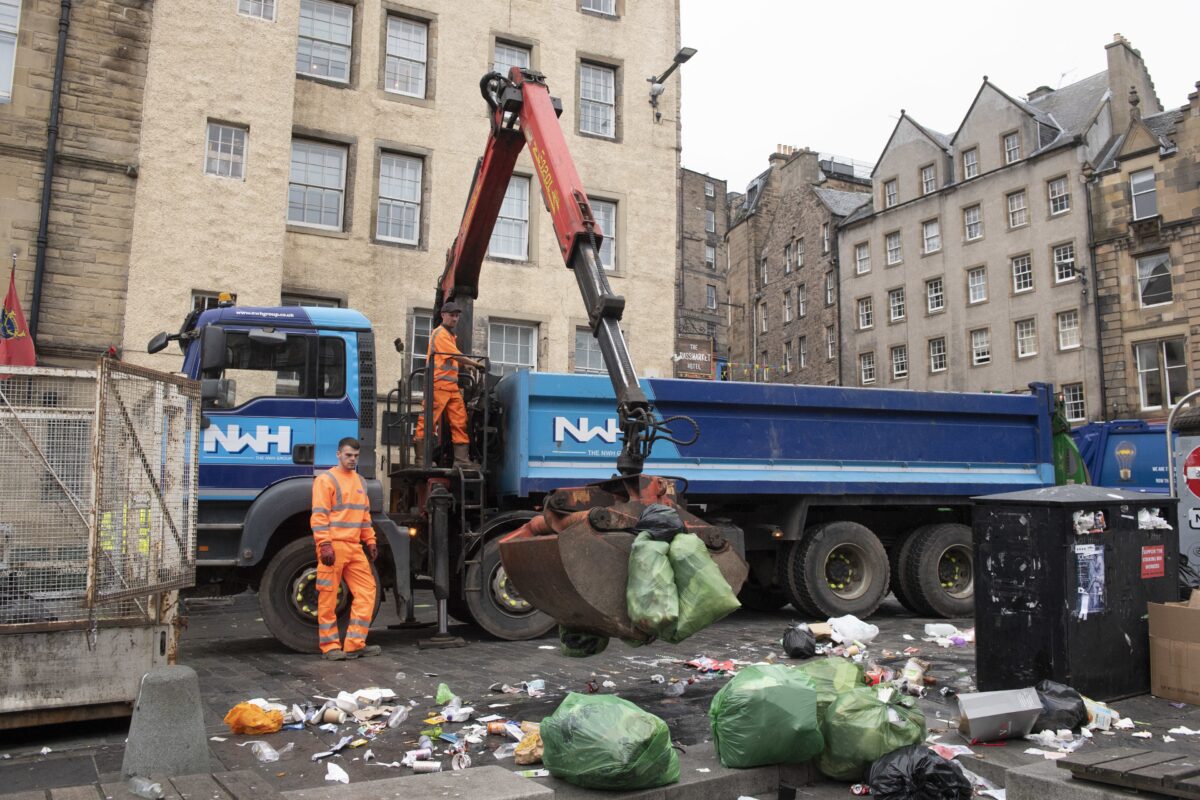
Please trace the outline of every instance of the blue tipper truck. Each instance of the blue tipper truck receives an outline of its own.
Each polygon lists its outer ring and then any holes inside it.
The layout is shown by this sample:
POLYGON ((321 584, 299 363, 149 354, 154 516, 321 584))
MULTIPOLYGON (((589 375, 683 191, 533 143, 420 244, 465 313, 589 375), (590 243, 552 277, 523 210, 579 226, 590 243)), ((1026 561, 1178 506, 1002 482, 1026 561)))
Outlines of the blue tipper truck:
MULTIPOLYGON (((1027 395, 962 394, 646 378, 642 383, 651 402, 664 418, 685 414, 699 425, 700 436, 690 447, 659 440, 645 469, 676 479, 690 510, 729 529, 752 569, 740 597, 749 608, 774 609, 789 603, 812 618, 873 612, 890 589, 906 606, 926 614, 970 615, 973 603, 969 497, 1053 484, 1050 387, 1036 383, 1027 395)), ((434 557, 421 511, 395 490, 410 455, 405 448, 387 446, 382 471, 376 441, 402 442, 416 406, 394 401, 422 385, 419 377, 397 383, 387 432, 379 412, 374 335, 367 319, 354 310, 298 307, 255 308, 227 305, 190 314, 178 334, 156 336, 157 350, 173 339, 184 349, 183 373, 202 381, 204 410, 199 482, 197 591, 221 594, 257 588, 266 625, 282 643, 303 653, 316 650, 315 550, 308 524, 313 476, 334 464, 337 441, 348 434, 363 441, 360 470, 367 482, 382 553, 375 569, 402 618, 411 608, 411 591, 431 584, 434 557), (388 494, 379 478, 392 475, 388 494)), ((509 640, 543 635, 555 623, 524 601, 506 577, 498 555, 498 538, 532 519, 549 490, 610 478, 619 442, 612 387, 604 377, 520 371, 466 388, 473 420, 485 406, 490 422, 476 443, 485 462, 477 498, 451 515, 449 608, 454 616, 509 640)))

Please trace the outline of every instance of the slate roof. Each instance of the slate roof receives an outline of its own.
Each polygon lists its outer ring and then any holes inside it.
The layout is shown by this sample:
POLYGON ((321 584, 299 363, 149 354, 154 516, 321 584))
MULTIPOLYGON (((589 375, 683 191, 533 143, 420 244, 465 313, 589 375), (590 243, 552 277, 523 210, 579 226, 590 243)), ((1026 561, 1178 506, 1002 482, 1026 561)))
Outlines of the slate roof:
POLYGON ((845 227, 853 223, 872 215, 874 211, 872 203, 866 202, 849 215, 839 223, 839 227, 845 227))
MULTIPOLYGON (((1182 109, 1173 109, 1142 118, 1142 122, 1159 141, 1161 147, 1165 150, 1170 150, 1176 147, 1175 142, 1170 138, 1175 130, 1175 126, 1184 120, 1187 106, 1182 109)), ((1101 149, 1098 161, 1097 171, 1105 171, 1116 167, 1116 159, 1122 150, 1128 132, 1122 132, 1101 149)))
POLYGON ((829 209, 835 216, 846 217, 865 203, 869 203, 871 199, 870 193, 854 192, 822 188, 814 188, 814 192, 817 196, 829 209))
POLYGON ((771 173, 770 167, 753 179, 747 186, 746 192, 741 203, 731 209, 732 214, 731 225, 737 223, 754 213, 761 198, 767 181, 771 173))
POLYGON ((1108 90, 1108 75, 1106 70, 1049 93, 1022 105, 1031 108, 1040 122, 1050 117, 1054 126, 1061 129, 1066 134, 1070 136, 1085 134, 1108 90))

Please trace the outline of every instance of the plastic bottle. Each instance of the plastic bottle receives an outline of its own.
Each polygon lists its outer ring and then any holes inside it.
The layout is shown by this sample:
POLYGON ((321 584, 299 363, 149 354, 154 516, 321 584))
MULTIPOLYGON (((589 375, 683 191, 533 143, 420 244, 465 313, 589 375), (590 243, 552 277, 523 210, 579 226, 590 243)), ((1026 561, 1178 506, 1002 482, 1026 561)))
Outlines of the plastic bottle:
POLYGON ((147 800, 161 800, 164 796, 164 792, 161 784, 139 776, 134 776, 129 780, 128 785, 131 792, 138 797, 147 800))

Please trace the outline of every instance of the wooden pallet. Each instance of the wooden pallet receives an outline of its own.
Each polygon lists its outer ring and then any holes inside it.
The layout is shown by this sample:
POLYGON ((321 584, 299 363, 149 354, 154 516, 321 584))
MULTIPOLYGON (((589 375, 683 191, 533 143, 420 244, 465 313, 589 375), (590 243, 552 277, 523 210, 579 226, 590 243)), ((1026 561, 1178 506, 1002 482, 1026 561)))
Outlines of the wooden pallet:
POLYGON ((1194 800, 1200 800, 1200 757, 1173 752, 1121 747, 1071 754, 1057 761, 1058 767, 1070 770, 1074 778, 1194 800))

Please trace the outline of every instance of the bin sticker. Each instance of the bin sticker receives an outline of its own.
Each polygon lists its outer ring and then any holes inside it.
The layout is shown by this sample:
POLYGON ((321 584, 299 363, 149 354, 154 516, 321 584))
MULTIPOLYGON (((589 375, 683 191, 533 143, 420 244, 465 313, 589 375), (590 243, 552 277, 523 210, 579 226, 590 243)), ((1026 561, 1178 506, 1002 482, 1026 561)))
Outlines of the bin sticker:
POLYGON ((1105 559, 1103 547, 1094 543, 1074 546, 1076 558, 1078 598, 1076 608, 1076 616, 1081 620, 1086 620, 1090 614, 1103 613, 1106 609, 1105 559))
POLYGON ((1194 497, 1200 498, 1200 446, 1192 450, 1185 459, 1183 472, 1186 484, 1188 488, 1194 497))
POLYGON ((1141 549, 1141 579, 1165 577, 1165 544, 1144 546, 1141 549))
POLYGON ((1090 511, 1084 509, 1073 512, 1072 519, 1076 535, 1094 534, 1103 533, 1107 526, 1104 512, 1100 510, 1090 511))

